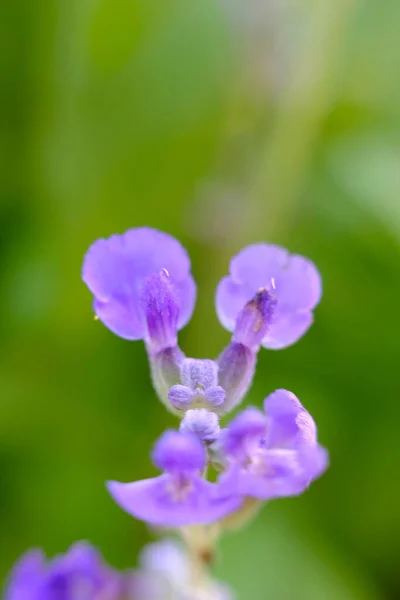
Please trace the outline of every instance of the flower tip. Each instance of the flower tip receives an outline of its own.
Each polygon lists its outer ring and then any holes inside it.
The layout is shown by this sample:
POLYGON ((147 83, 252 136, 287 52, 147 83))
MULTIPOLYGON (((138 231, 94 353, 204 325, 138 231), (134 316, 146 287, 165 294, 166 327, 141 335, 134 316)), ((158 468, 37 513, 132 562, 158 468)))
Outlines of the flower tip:
POLYGON ((121 493, 128 484, 127 483, 123 483, 113 480, 110 480, 106 481, 105 486, 108 492, 113 499, 116 503, 120 504, 121 500, 121 493))
POLYGON ((180 432, 173 430, 168 430, 160 437, 154 446, 152 456, 154 464, 161 470, 170 472, 179 471, 194 471, 203 469, 206 461, 205 450, 202 444, 193 432, 180 432))

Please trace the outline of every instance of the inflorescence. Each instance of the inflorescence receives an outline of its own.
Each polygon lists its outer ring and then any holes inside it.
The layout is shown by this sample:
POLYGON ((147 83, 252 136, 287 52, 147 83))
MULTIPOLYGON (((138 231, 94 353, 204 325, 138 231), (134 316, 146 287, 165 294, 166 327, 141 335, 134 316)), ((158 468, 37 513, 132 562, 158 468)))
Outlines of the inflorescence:
POLYGON ((264 401, 264 410, 248 407, 222 426, 219 420, 238 406, 251 386, 259 348, 282 349, 295 343, 306 333, 313 321, 313 311, 321 298, 321 278, 313 263, 280 247, 262 243, 246 247, 231 260, 229 274, 220 281, 216 294, 216 311, 221 324, 232 333, 231 341, 216 360, 187 358, 178 344, 178 332, 191 319, 196 299, 196 286, 190 271, 190 259, 178 241, 166 233, 143 227, 96 241, 88 250, 83 264, 83 279, 93 295, 95 315, 115 334, 128 340, 143 340, 148 354, 154 388, 163 404, 180 419, 179 429, 165 431, 154 445, 151 459, 162 474, 156 477, 131 483, 107 482, 107 488, 115 502, 129 514, 154 526, 179 529, 188 550, 167 539, 144 550, 146 558, 137 572, 120 574, 105 566, 95 551, 83 543, 73 546, 68 553, 46 565, 41 553, 28 553, 13 570, 7 600, 135 600, 170 597, 185 600, 219 600, 233 598, 232 593, 212 580, 203 568, 211 558, 216 538, 224 529, 247 520, 267 500, 301 494, 328 466, 327 452, 318 444, 316 426, 311 416, 292 392, 282 389, 274 391, 264 401), (206 480, 210 471, 216 473, 213 482, 206 480), (168 585, 172 595, 164 595, 168 585))

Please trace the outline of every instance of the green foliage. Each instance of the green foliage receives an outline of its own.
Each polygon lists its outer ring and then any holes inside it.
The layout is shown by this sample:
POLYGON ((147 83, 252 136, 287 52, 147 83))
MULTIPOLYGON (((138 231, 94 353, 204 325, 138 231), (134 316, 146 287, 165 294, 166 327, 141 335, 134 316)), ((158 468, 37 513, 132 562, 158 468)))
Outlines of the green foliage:
POLYGON ((400 9, 397 1, 337 2, 337 19, 314 12, 315 2, 294 2, 307 35, 296 34, 287 13, 273 27, 286 33, 271 55, 285 75, 278 83, 267 68, 265 89, 246 78, 252 71, 254 49, 233 13, 236 0, 71 0, 49 1, 8 0, 1 20, 1 113, 6 116, 1 142, 2 180, 0 191, 0 344, 0 573, 3 577, 18 555, 31 546, 41 545, 52 555, 78 539, 91 539, 115 565, 130 566, 149 534, 145 527, 119 511, 104 491, 105 479, 133 480, 153 472, 147 453, 156 435, 176 422, 157 401, 150 383, 143 346, 118 339, 93 319, 90 296, 79 278, 83 254, 93 240, 143 223, 166 230, 179 237, 191 252, 200 300, 193 321, 181 335, 182 346, 192 355, 216 355, 228 338, 214 315, 212 296, 217 281, 227 270, 228 258, 244 242, 269 239, 315 260, 324 276, 324 297, 311 332, 293 349, 261 353, 256 380, 247 402, 257 404, 276 387, 292 388, 318 421, 321 442, 331 450, 331 470, 300 499, 271 503, 250 529, 230 535, 222 545, 220 575, 236 584, 243 598, 364 600, 399 597, 398 564, 400 529, 398 464, 399 460, 398 310, 400 294, 398 149, 400 132, 399 41, 400 9), (280 55, 289 45, 289 69, 279 64, 280 55), (317 37, 315 22, 331 35, 317 37))

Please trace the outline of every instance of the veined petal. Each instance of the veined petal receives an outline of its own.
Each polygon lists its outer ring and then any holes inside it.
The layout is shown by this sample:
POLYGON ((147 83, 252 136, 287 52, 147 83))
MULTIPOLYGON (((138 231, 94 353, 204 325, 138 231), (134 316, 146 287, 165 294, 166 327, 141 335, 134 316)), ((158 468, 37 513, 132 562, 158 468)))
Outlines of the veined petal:
POLYGON ((246 305, 260 290, 265 289, 276 301, 273 319, 269 320, 267 330, 260 344, 271 349, 282 349, 298 341, 313 323, 312 311, 320 300, 322 291, 321 277, 315 266, 310 260, 298 255, 291 255, 282 247, 265 244, 256 244, 243 249, 239 254, 232 259, 230 266, 230 275, 222 279, 218 286, 216 296, 216 309, 221 324, 230 331, 234 331, 236 320, 246 305))
POLYGON ((297 448, 301 446, 314 446, 317 442, 317 434, 315 422, 311 416, 301 404, 297 397, 292 392, 282 389, 278 389, 267 397, 264 402, 264 408, 267 414, 268 420, 267 436, 265 442, 266 448, 297 448))
POLYGON ((190 272, 190 260, 185 250, 179 242, 170 235, 150 228, 143 227, 132 229, 121 235, 114 235, 107 239, 97 240, 89 249, 84 260, 82 278, 95 297, 95 309, 98 316, 114 333, 127 339, 144 339, 146 332, 141 302, 141 296, 143 285, 146 279, 163 270, 167 271, 179 305, 178 329, 183 327, 190 318, 194 307, 196 295, 196 287, 190 272))

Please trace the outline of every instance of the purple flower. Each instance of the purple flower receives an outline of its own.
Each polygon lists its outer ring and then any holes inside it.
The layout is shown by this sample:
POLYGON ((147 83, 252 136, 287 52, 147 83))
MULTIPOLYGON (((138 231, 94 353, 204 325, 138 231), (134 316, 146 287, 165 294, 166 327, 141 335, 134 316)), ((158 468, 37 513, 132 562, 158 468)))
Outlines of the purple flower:
POLYGON ((317 442, 316 426, 312 418, 292 393, 285 390, 278 390, 266 398, 264 407, 266 414, 254 408, 248 408, 237 416, 221 434, 219 444, 229 465, 227 471, 220 478, 221 486, 232 493, 264 500, 277 497, 297 495, 303 492, 313 480, 323 473, 328 463, 327 453, 317 442))
POLYGON ((234 600, 233 592, 224 584, 215 580, 204 574, 202 578, 193 579, 193 567, 189 555, 184 546, 173 539, 166 539, 147 545, 141 553, 139 560, 139 567, 146 583, 146 596, 138 594, 134 599, 141 600, 190 600, 234 600), (153 581, 154 591, 153 595, 149 594, 149 580, 153 581))
POLYGON ((94 295, 94 310, 99 319, 112 331, 121 337, 132 340, 143 339, 158 344, 173 343, 177 329, 181 328, 189 321, 194 308, 196 293, 195 283, 190 273, 190 261, 186 252, 179 242, 168 234, 149 228, 144 227, 132 229, 121 235, 114 235, 107 239, 100 239, 93 243, 85 256, 82 275, 84 281, 94 295))
POLYGON ((134 598, 126 593, 131 584, 130 575, 123 576, 104 564, 96 551, 88 543, 80 542, 73 545, 65 555, 58 556, 51 561, 47 563, 42 552, 38 550, 32 550, 25 554, 16 565, 11 574, 5 597, 6 600, 118 600, 134 598))
POLYGON ((237 326, 237 319, 246 304, 254 298, 258 290, 266 289, 271 297, 276 297, 276 306, 271 313, 271 319, 261 343, 265 348, 280 349, 295 343, 309 328, 313 321, 313 310, 320 300, 321 294, 321 278, 314 264, 307 259, 298 255, 290 255, 283 247, 260 243, 246 247, 230 261, 230 275, 222 279, 216 292, 216 307, 219 319, 223 326, 230 331, 234 331, 237 326))
POLYGON ((153 453, 153 463, 165 473, 155 478, 129 483, 108 482, 108 489, 115 501, 126 511, 137 518, 156 525, 175 527, 214 522, 239 507, 241 500, 229 494, 225 496, 221 495, 219 487, 202 479, 201 474, 206 465, 206 455, 204 446, 194 434, 169 431, 164 433, 156 444, 153 453))

